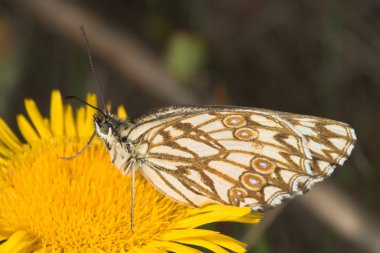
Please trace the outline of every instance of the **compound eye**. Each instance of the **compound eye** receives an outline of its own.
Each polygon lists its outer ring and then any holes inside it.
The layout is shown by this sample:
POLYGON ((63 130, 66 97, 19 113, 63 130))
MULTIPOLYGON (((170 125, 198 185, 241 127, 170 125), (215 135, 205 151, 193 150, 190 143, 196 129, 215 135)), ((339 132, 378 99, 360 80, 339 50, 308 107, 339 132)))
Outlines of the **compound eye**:
POLYGON ((110 127, 108 125, 104 124, 102 126, 101 124, 100 130, 104 135, 108 135, 109 131, 110 131, 110 127))
POLYGON ((95 122, 96 130, 98 134, 101 138, 105 138, 110 134, 111 130, 110 126, 104 122, 95 122))

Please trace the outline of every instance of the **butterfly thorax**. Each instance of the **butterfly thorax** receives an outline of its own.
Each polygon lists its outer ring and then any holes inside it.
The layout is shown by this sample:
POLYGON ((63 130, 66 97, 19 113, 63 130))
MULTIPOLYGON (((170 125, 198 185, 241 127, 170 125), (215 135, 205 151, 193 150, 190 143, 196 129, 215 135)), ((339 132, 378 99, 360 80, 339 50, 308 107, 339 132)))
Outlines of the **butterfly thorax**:
POLYGON ((97 135, 102 139, 110 155, 111 161, 117 168, 123 172, 126 170, 128 164, 136 155, 134 151, 134 144, 128 139, 128 135, 131 130, 135 125, 129 120, 122 120, 111 114, 95 114, 94 117, 95 130, 97 135))

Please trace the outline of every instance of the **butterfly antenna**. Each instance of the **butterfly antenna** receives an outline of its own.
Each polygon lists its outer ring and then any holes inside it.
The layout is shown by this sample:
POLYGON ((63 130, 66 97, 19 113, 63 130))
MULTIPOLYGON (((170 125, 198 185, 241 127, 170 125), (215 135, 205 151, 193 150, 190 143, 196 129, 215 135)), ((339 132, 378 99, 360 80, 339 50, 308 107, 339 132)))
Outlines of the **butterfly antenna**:
POLYGON ((60 159, 65 160, 72 160, 80 156, 91 144, 96 134, 96 132, 94 131, 86 145, 86 146, 81 149, 78 153, 73 156, 69 157, 59 157, 60 159))
POLYGON ((92 105, 81 99, 76 96, 66 96, 65 99, 74 99, 79 101, 96 110, 104 116, 107 117, 107 115, 100 109, 92 105))
POLYGON ((105 101, 101 87, 95 70, 95 66, 94 66, 90 48, 90 46, 85 30, 83 26, 80 26, 81 33, 83 38, 85 42, 88 58, 90 64, 94 79, 95 79, 96 85, 98 89, 98 92, 100 96, 103 107, 106 113, 109 114, 108 110, 107 109, 105 101))

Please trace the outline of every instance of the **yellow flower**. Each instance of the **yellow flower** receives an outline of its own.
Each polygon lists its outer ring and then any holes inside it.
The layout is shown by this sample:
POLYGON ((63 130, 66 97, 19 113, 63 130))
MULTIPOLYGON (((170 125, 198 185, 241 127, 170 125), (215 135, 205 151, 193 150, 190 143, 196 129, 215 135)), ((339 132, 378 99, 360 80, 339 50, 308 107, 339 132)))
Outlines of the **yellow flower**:
MULTIPOLYGON (((0 241, 0 253, 59 252, 180 252, 188 253, 202 252, 198 249, 205 248, 215 252, 245 252, 245 244, 215 231, 197 228, 202 225, 213 222, 226 221, 257 223, 260 219, 259 214, 250 214, 249 208, 243 208, 213 205, 197 209, 184 206, 175 202, 158 192, 138 174, 136 180, 136 191, 134 213, 134 233, 130 229, 131 180, 129 176, 124 176, 111 164, 109 156, 104 146, 99 139, 95 139, 90 148, 75 160, 65 161, 58 157, 75 155, 86 143, 93 131, 92 119, 94 110, 88 107, 82 107, 77 110, 74 119, 72 106, 63 104, 59 91, 53 91, 49 118, 44 118, 40 113, 34 101, 29 99, 24 100, 29 120, 21 114, 17 116, 18 127, 27 144, 22 143, 0 117, 0 241)), ((90 94, 87 98, 88 103, 96 105, 96 96, 90 94)), ((123 107, 118 107, 118 117, 127 117, 123 107)))

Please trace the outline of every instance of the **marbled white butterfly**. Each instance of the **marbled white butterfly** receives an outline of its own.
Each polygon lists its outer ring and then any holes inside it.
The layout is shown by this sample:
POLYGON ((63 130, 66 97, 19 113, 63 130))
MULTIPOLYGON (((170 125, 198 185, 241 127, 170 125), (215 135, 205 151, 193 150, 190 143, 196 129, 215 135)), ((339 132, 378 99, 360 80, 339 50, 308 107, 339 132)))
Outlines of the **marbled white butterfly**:
POLYGON ((344 123, 322 118, 252 108, 219 106, 177 106, 160 109, 131 120, 121 120, 110 114, 98 113, 94 116, 96 132, 104 141, 114 165, 125 174, 134 173, 136 168, 162 193, 183 204, 198 207, 213 203, 225 205, 249 206, 254 210, 260 210, 278 205, 285 200, 306 192, 315 183, 321 181, 332 173, 336 165, 342 165, 352 151, 356 139, 354 130, 344 123))

